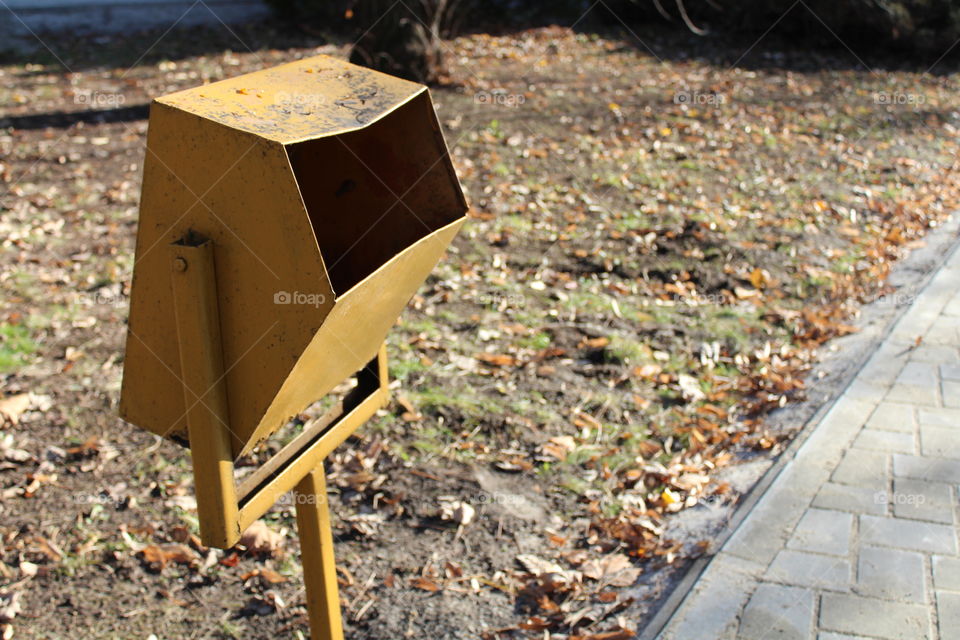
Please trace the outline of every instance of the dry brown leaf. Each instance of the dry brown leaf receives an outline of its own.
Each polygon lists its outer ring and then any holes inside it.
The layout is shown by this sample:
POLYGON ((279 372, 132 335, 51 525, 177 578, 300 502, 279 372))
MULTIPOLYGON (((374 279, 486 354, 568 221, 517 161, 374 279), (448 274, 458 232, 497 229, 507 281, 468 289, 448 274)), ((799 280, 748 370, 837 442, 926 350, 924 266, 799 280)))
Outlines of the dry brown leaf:
POLYGON ((0 622, 9 623, 22 611, 19 601, 22 592, 16 591, 10 592, 4 591, 0 593, 0 622))
POLYGON ((162 545, 149 545, 143 548, 139 553, 142 559, 148 566, 151 571, 160 572, 170 563, 181 564, 193 566, 197 561, 197 554, 189 547, 180 543, 171 543, 162 545))
POLYGON ((653 380, 658 374, 662 372, 662 366, 655 364, 649 363, 634 368, 633 373, 638 377, 653 380))
POLYGON ((754 288, 760 290, 765 288, 770 283, 770 274, 765 270, 758 267, 751 272, 749 279, 754 288))
POLYGON ((0 398, 0 416, 8 420, 15 425, 19 423, 20 416, 29 408, 31 401, 29 392, 0 398))
POLYGON ((101 445, 98 436, 92 436, 83 443, 66 449, 67 454, 72 457, 83 457, 93 455, 98 453, 101 445))
POLYGON ((252 578, 259 578, 262 584, 265 586, 282 583, 288 579, 272 569, 266 568, 258 568, 241 576, 241 581, 245 582, 252 578))
POLYGON ((634 567, 626 555, 618 553, 587 561, 581 568, 584 576, 597 581, 613 586, 626 587, 635 583, 641 572, 640 568, 634 567))
POLYGON ((33 541, 36 545, 33 550, 45 556, 53 562, 60 562, 64 555, 62 550, 54 543, 41 536, 36 536, 33 541))
POLYGON ((549 439, 547 443, 543 444, 541 448, 544 453, 558 460, 566 460, 569 454, 576 449, 576 442, 572 436, 557 436, 549 439))
POLYGON ((498 354, 480 353, 475 356, 477 360, 493 366, 515 366, 517 362, 516 358, 512 356, 504 354, 498 354))
POLYGON ((416 422, 422 420, 423 416, 405 394, 401 394, 397 397, 397 401, 404 410, 400 417, 405 421, 410 422, 416 422))
POLYGON ((195 549, 202 550, 206 549, 201 540, 197 535, 193 533, 185 526, 180 525, 173 528, 170 533, 170 538, 176 542, 188 544, 195 549))
POLYGON ((261 555, 273 557, 282 555, 282 549, 284 542, 284 536, 273 530, 262 521, 258 520, 251 524, 243 534, 240 539, 239 544, 243 545, 250 553, 257 555, 261 555))
POLYGON ((441 589, 440 585, 431 579, 420 576, 411 578, 410 583, 412 587, 430 592, 435 592, 441 589))
POLYGON ((592 349, 602 349, 610 344, 610 339, 607 337, 599 337, 597 338, 587 339, 582 342, 582 345, 592 349))
POLYGON ((516 557, 517 562, 529 573, 536 576, 553 573, 564 574, 564 569, 555 562, 544 559, 532 554, 521 554, 516 557))
POLYGON ((447 578, 452 579, 459 578, 463 576, 463 571, 462 567, 454 563, 447 561, 444 565, 444 572, 447 578))

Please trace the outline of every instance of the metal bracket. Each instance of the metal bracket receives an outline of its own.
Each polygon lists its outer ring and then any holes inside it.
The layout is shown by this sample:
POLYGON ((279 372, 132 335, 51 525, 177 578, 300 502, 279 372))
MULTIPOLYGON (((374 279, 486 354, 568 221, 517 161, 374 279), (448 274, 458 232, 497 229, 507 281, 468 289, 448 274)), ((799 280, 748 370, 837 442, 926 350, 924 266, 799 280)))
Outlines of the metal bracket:
POLYGON ((358 385, 324 416, 306 425, 303 432, 236 487, 223 357, 212 242, 189 233, 182 240, 171 245, 172 281, 184 398, 202 541, 207 545, 226 549, 237 543, 242 532, 290 490, 295 490, 298 528, 300 534, 309 613, 313 640, 339 640, 343 638, 323 463, 324 458, 389 400, 386 346, 382 345, 377 356, 357 373, 358 385))

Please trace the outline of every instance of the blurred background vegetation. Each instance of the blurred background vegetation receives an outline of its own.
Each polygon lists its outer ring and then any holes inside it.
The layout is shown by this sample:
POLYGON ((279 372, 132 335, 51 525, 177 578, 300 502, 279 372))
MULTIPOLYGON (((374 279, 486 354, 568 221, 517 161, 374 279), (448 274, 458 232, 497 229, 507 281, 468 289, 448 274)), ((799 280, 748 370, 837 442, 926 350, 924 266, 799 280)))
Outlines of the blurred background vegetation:
POLYGON ((387 72, 423 82, 435 82, 444 76, 445 67, 442 40, 469 29, 495 30, 553 23, 575 24, 586 18, 625 26, 672 23, 685 25, 692 37, 759 36, 775 27, 808 47, 836 44, 837 37, 873 53, 906 52, 926 53, 951 47, 960 37, 960 0, 742 0, 733 3, 728 0, 557 0, 547 4, 533 0, 429 0, 267 0, 278 16, 306 31, 325 30, 347 31, 355 40, 350 60, 387 72))

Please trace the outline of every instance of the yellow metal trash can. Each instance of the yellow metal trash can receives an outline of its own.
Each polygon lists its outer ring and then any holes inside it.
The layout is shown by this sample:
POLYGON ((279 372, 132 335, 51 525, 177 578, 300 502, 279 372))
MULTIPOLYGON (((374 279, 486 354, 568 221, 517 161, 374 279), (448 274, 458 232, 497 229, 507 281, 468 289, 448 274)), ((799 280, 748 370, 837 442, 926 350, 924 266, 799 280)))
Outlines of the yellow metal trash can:
POLYGON ((325 454, 386 400, 385 362, 375 363, 387 332, 463 223, 467 206, 452 165, 426 87, 322 55, 168 95, 151 104, 120 411, 126 421, 192 447, 204 541, 215 546, 233 545, 242 529, 272 504, 272 497, 293 487, 325 454), (340 416, 333 420, 232 495, 232 462, 360 369, 380 377, 376 398, 345 427, 340 416))

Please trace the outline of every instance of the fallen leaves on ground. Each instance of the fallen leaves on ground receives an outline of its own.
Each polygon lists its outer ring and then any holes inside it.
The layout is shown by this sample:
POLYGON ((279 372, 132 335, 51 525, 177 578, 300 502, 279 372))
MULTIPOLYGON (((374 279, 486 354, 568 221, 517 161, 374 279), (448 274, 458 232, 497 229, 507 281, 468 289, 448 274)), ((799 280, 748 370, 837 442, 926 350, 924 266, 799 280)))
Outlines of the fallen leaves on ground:
POLYGON ((171 543, 160 545, 148 545, 139 551, 140 557, 150 570, 154 572, 162 572, 165 567, 170 564, 177 564, 191 566, 196 566, 199 559, 195 551, 188 546, 178 543, 171 543))
POLYGON ((257 520, 251 524, 241 536, 238 544, 244 547, 250 554, 269 557, 278 557, 283 555, 285 539, 282 534, 274 530, 262 520, 257 520))
MULTIPOLYGON (((764 423, 767 413, 805 398, 817 382, 808 375, 826 341, 854 332, 859 304, 893 294, 885 283, 892 266, 958 206, 958 89, 955 76, 893 71, 876 74, 849 69, 846 51, 828 68, 755 65, 731 45, 648 40, 668 55, 651 56, 620 35, 580 33, 555 27, 498 35, 474 33, 449 43, 461 83, 434 92, 454 163, 471 203, 470 223, 388 338, 397 402, 330 457, 328 480, 337 493, 337 523, 351 551, 396 535, 401 541, 385 553, 406 554, 402 541, 409 530, 437 545, 453 539, 469 548, 451 569, 442 557, 381 575, 384 588, 460 597, 486 590, 521 603, 523 614, 503 634, 532 637, 556 633, 583 640, 618 640, 633 635, 619 617, 628 604, 620 586, 701 553, 710 545, 677 543, 667 533, 671 515, 709 500, 736 502, 736 491, 715 479, 719 470, 750 455, 777 455, 793 434, 764 423), (510 522, 512 503, 531 483, 543 488, 543 511, 562 514, 562 523, 533 520, 516 526, 532 546, 516 560, 473 545, 491 523, 510 522), (451 495, 449 471, 490 467, 507 486, 499 495, 464 488, 451 495), (872 96, 895 86, 925 99, 922 108, 877 103, 872 96), (673 96, 695 89, 726 100, 682 105, 673 96), (517 98, 514 107, 475 100, 479 90, 517 98)), ((163 93, 336 47, 315 42, 292 50, 273 45, 247 53, 170 54, 163 39, 156 53, 172 58, 115 69, 115 62, 76 66, 69 77, 56 65, 3 65, 11 96, 4 118, 50 114, 37 128, 3 127, 0 224, 7 259, 0 332, 4 348, 16 350, 0 403, 2 485, 4 580, 39 580, 76 558, 139 559, 161 583, 174 563, 191 573, 236 572, 253 591, 290 587, 262 564, 284 553, 284 536, 263 523, 253 525, 235 551, 206 551, 188 526, 143 523, 143 503, 165 507, 170 521, 196 514, 189 472, 169 461, 184 454, 117 426, 112 416, 118 393, 146 121, 64 122, 63 111, 84 110, 75 92, 115 80, 130 104, 143 104, 163 93), (71 496, 68 524, 39 529, 71 496), (133 477, 156 480, 135 488, 133 477)), ((356 615, 391 600, 359 577, 343 585, 356 615)), ((283 609, 283 601, 257 592, 246 609, 259 616, 283 609)), ((111 50, 80 41, 79 56, 111 50)), ((782 55, 766 40, 755 55, 782 55)))

